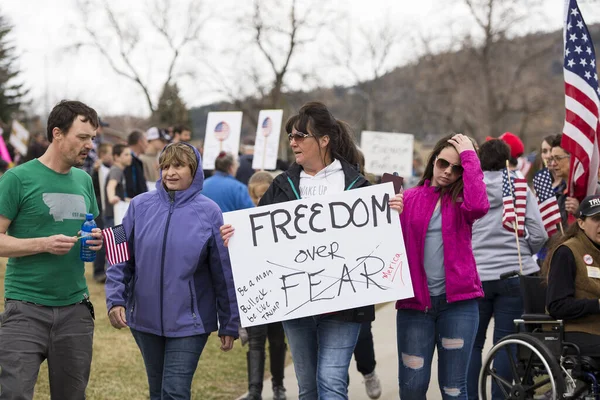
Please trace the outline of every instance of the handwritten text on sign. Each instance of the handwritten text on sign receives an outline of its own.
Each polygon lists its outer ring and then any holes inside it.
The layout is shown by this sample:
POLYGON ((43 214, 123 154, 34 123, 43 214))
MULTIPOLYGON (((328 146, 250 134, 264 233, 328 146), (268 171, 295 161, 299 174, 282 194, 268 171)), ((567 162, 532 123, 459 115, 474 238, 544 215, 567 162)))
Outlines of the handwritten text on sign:
POLYGON ((412 297, 413 293, 398 213, 389 207, 388 202, 393 195, 393 184, 388 183, 336 194, 232 212, 224 214, 225 223, 230 224, 236 229, 230 241, 229 248, 242 326, 250 326, 320 314, 412 297))
POLYGON ((370 131, 363 131, 361 137, 361 148, 364 154, 365 160, 365 170, 376 175, 380 175, 396 172, 401 176, 407 177, 412 176, 413 172, 412 168, 413 156, 414 138, 412 134, 378 132, 370 131))

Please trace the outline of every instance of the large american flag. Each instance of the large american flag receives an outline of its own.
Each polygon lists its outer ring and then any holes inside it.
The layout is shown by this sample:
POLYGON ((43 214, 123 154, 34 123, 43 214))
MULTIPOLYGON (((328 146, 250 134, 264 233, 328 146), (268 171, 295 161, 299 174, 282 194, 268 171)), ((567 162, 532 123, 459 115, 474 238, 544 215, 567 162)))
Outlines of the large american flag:
POLYGON ((103 229, 102 233, 104 240, 106 252, 106 257, 110 266, 119 263, 129 260, 129 253, 126 235, 123 225, 114 226, 116 227, 103 229))
POLYGON ((594 47, 588 30, 578 7, 576 0, 565 0, 564 55, 565 101, 566 114, 561 147, 571 154, 570 165, 569 193, 581 201, 586 195, 594 193, 597 180, 597 174, 600 158, 598 148, 598 136, 600 129, 598 119, 599 115, 600 93, 594 47))
POLYGON ((503 169, 503 210, 502 223, 504 228, 514 233, 515 227, 515 222, 518 236, 523 237, 525 234, 524 230, 525 222, 526 203, 527 195, 527 180, 523 178, 510 177, 507 169, 503 169))
POLYGON ((549 236, 557 231, 557 224, 561 223, 561 216, 556 197, 552 189, 552 178, 548 168, 543 168, 542 170, 536 173, 533 180, 533 184, 537 197, 543 224, 549 236))

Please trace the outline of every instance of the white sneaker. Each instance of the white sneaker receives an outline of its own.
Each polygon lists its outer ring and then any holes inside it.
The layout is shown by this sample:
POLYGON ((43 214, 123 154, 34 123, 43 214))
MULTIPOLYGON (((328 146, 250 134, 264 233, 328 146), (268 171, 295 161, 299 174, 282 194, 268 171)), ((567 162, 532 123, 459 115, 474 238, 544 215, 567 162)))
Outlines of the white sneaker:
POLYGON ((377 399, 381 396, 382 390, 380 380, 374 370, 373 372, 364 376, 364 381, 367 394, 370 399, 377 399))

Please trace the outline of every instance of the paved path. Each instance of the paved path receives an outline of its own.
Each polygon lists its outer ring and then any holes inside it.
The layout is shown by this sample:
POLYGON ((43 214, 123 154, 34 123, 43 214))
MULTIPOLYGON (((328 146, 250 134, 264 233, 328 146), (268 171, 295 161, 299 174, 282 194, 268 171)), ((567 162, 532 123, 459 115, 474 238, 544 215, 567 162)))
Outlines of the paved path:
MULTIPOLYGON (((397 369, 397 363, 396 326, 396 314, 393 302, 377 309, 376 318, 372 325, 372 332, 374 337, 375 351, 377 363, 376 371, 382 384, 382 395, 379 400, 398 400, 397 369)), ((369 399, 366 394, 362 376, 356 369, 356 361, 352 360, 350 370, 349 399, 369 399)), ((292 363, 286 368, 284 384, 287 390, 289 400, 298 399, 298 388, 292 363)), ((442 400, 439 391, 437 377, 436 355, 434 355, 434 363, 428 396, 428 400, 442 400)), ((263 400, 272 400, 271 382, 269 380, 264 382, 263 400)), ((488 329, 486 348, 484 348, 484 355, 491 347, 492 330, 488 329)), ((490 324, 490 329, 493 325, 493 320, 490 324)))

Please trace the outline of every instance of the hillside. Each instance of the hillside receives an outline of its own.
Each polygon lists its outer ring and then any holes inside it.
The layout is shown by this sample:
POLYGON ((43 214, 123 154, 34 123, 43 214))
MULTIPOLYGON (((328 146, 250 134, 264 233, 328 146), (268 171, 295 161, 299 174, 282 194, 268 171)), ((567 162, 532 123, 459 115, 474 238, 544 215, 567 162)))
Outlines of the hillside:
MULTIPOLYGON (((511 40, 505 39, 485 47, 465 46, 459 51, 424 56, 410 64, 396 68, 376 81, 365 82, 358 88, 340 87, 319 89, 308 92, 285 93, 284 120, 307 100, 319 100, 325 102, 336 116, 347 121, 358 131, 365 129, 365 121, 372 120, 371 130, 413 133, 420 140, 430 142, 440 135, 453 131, 460 131, 482 140, 488 135, 497 136, 506 131, 512 131, 522 137, 528 149, 535 149, 544 136, 561 132, 564 115, 564 102, 562 62, 562 30, 550 33, 529 35, 511 40), (367 97, 371 100, 372 116, 367 116, 367 97)), ((206 116, 209 111, 240 110, 240 105, 223 102, 189 110, 196 138, 204 137, 206 116)), ((261 99, 244 99, 244 106, 247 110, 244 116, 242 136, 254 136, 257 115, 262 103, 261 99)), ((600 44, 600 24, 589 26, 593 42, 600 44)))

